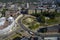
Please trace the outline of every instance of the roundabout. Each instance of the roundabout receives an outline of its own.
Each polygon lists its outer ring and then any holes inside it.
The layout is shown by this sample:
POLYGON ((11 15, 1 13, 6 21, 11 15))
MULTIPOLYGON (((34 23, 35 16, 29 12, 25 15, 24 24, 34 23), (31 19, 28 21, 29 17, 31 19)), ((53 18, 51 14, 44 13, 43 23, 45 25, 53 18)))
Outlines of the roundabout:
POLYGON ((28 15, 24 16, 24 15, 20 18, 19 18, 17 22, 18 22, 18 23, 21 27, 22 28, 26 31, 31 35, 38 36, 43 36, 41 35, 40 34, 33 31, 25 26, 22 22, 23 18, 25 17, 27 17, 25 16, 30 17, 30 15, 28 15))
MULTIPOLYGON (((55 35, 55 36, 58 36, 59 35, 59 33, 51 33, 48 35, 48 32, 47 33, 41 33, 41 32, 39 33, 39 32, 36 32, 28 28, 28 26, 26 25, 26 22, 28 23, 31 23, 31 22, 28 22, 28 20, 31 21, 31 20, 29 20, 29 19, 31 19, 30 17, 32 17, 30 15, 23 15, 21 18, 18 19, 18 23, 21 27, 22 28, 30 34, 36 36, 44 37, 44 36, 54 36, 55 35), (24 23, 22 23, 23 20, 25 21, 25 24, 24 23), (25 20, 24 18, 27 17, 26 21, 25 20), (28 20, 27 19, 28 19, 28 20)), ((60 26, 56 24, 57 25, 45 26, 49 28, 54 26, 60 26)), ((43 28, 45 28, 44 26, 43 28)), ((33 20, 35 20, 33 19, 33 20)), ((33 24, 33 23, 32 24, 33 24)), ((33 27, 33 26, 32 26, 33 27)))
POLYGON ((30 15, 27 17, 26 15, 23 19, 22 17, 22 21, 21 21, 24 25, 26 27, 30 29, 30 30, 34 30, 35 32, 35 29, 39 28, 40 24, 41 23, 37 22, 36 17, 30 15))

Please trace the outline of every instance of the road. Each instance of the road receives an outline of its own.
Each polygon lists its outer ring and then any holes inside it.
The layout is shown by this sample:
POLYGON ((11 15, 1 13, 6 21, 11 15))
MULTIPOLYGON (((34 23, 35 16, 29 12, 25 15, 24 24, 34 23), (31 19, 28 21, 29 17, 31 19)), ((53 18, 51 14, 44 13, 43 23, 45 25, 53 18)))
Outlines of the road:
MULTIPOLYGON (((29 32, 31 32, 35 35, 33 36, 38 36, 42 37, 47 36, 60 36, 60 34, 58 34, 48 35, 40 34, 36 32, 34 32, 27 28, 23 25, 21 20, 23 20, 21 19, 25 17, 23 15, 18 21, 18 23, 21 27, 22 28, 30 34, 33 35, 29 32)), ((55 24, 54 28, 56 26, 55 24)))
POLYGON ((22 28, 30 34, 32 35, 30 32, 34 33, 33 34, 33 35, 38 36, 43 36, 39 34, 32 31, 24 26, 21 21, 24 16, 22 17, 18 20, 18 23, 21 27, 22 28))

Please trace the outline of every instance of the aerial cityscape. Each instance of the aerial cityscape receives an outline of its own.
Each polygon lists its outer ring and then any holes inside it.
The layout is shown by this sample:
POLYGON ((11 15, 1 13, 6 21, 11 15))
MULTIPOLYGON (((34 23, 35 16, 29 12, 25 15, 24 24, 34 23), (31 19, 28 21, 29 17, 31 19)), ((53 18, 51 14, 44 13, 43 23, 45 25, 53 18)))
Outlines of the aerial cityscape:
POLYGON ((0 0, 0 40, 60 40, 60 0, 0 0))

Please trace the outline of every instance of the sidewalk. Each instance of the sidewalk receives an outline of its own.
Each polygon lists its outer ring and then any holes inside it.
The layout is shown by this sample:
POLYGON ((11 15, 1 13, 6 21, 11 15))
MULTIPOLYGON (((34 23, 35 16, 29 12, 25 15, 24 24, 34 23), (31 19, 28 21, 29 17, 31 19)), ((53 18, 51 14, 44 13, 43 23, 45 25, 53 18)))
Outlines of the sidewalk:
POLYGON ((15 20, 16 24, 19 18, 20 19, 23 15, 22 14, 18 16, 15 20))

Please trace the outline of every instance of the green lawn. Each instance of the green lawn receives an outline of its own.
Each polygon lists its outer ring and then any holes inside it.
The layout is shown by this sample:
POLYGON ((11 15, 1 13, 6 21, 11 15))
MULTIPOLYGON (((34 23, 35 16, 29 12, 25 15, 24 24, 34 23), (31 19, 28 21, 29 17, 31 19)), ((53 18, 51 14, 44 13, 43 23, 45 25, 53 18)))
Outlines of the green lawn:
POLYGON ((55 19, 49 19, 51 20, 47 20, 46 22, 48 25, 52 25, 57 23, 58 21, 55 19))
POLYGON ((22 20, 23 24, 28 25, 28 28, 33 30, 34 29, 38 28, 40 26, 39 22, 37 22, 36 18, 30 17, 27 17, 32 19, 30 23, 28 19, 27 21, 27 18, 25 18, 22 20), (33 20, 33 21, 32 22, 32 20, 33 20))
POLYGON ((40 24, 35 24, 35 23, 31 25, 28 27, 32 30, 36 30, 34 29, 39 28, 40 24))

